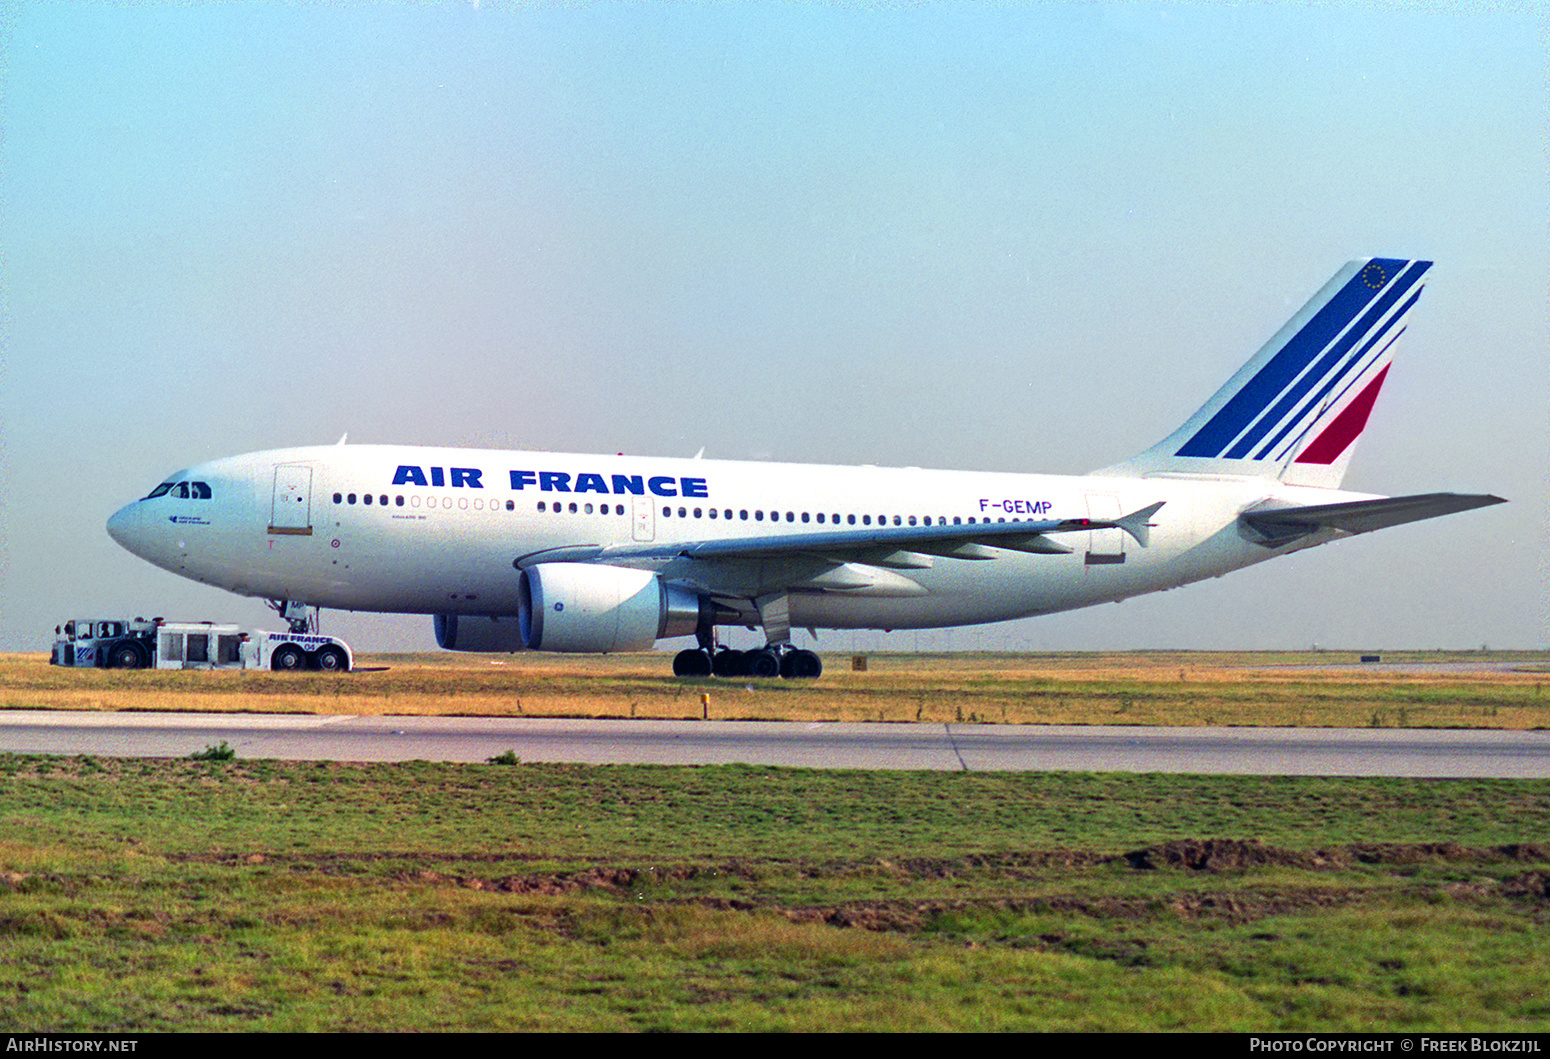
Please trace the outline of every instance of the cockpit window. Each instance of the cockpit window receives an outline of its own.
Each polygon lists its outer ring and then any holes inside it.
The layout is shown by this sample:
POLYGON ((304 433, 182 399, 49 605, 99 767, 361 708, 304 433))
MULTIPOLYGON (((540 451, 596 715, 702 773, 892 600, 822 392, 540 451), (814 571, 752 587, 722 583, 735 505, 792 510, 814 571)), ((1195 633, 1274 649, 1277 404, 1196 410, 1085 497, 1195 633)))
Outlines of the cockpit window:
POLYGON ((165 482, 159 485, 143 499, 149 500, 164 496, 169 496, 180 499, 212 499, 212 490, 208 483, 197 481, 183 481, 179 482, 165 482))

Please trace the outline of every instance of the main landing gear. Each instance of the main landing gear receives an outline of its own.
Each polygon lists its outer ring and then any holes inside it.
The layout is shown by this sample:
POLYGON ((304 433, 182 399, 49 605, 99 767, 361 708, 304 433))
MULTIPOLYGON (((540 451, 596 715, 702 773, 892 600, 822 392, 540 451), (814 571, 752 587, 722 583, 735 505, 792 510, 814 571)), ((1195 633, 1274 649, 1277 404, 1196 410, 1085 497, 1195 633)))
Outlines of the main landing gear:
POLYGON ((674 657, 673 675, 683 677, 781 677, 799 679, 817 678, 822 672, 821 658, 811 650, 793 648, 789 644, 779 645, 772 644, 758 650, 742 651, 726 648, 702 647, 681 651, 674 657))
POLYGON ((769 600, 761 600, 760 612, 768 642, 763 649, 741 651, 717 646, 711 610, 705 609, 695 633, 699 647, 682 651, 674 657, 673 674, 680 677, 746 677, 811 679, 821 675, 822 663, 816 652, 793 648, 789 641, 789 624, 784 596, 774 597, 778 605, 771 608, 769 600))
POLYGON ((674 660, 674 675, 681 677, 745 677, 812 679, 821 675, 822 665, 819 655, 809 650, 793 648, 790 642, 789 600, 785 594, 773 594, 754 598, 767 641, 765 648, 745 652, 717 646, 715 638, 714 613, 713 608, 704 608, 695 634, 699 647, 678 652, 674 660))

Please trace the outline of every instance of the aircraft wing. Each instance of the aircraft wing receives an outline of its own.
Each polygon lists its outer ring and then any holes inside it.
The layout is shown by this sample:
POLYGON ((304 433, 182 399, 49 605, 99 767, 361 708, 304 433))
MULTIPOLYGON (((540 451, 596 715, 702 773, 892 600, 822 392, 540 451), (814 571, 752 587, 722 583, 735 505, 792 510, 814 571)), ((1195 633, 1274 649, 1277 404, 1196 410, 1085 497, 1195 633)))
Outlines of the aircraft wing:
POLYGON ((1120 528, 1145 548, 1149 539, 1149 520, 1164 504, 1159 502, 1114 520, 1090 519, 1030 520, 950 525, 852 528, 822 532, 606 546, 582 545, 548 549, 519 557, 514 564, 519 569, 546 562, 597 562, 678 558, 707 559, 758 559, 804 556, 840 563, 860 560, 878 565, 908 568, 929 565, 929 556, 979 560, 995 558, 989 547, 1043 554, 1066 554, 1073 549, 1049 538, 1050 534, 1120 528))
POLYGON ((1240 515, 1240 519, 1266 546, 1275 547, 1323 529, 1331 529, 1352 535, 1505 502, 1504 498, 1488 495, 1433 493, 1410 496, 1330 504, 1251 510, 1240 515))

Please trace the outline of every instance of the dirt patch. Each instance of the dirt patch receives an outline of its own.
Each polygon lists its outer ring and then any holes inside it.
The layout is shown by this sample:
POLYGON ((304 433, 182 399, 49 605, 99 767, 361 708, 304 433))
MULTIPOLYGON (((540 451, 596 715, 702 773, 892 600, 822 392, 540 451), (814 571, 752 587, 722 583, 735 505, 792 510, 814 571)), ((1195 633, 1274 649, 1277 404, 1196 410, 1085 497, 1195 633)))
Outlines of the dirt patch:
POLYGON ((1076 915, 1106 921, 1147 921, 1166 915, 1190 919, 1212 919, 1235 923, 1249 922, 1270 916, 1299 914, 1360 904, 1372 897, 1369 891, 1357 888, 1333 889, 1312 887, 1249 892, 1213 892, 1174 894, 1163 898, 1091 898, 1071 896, 930 901, 876 900, 778 910, 792 922, 817 922, 832 926, 911 933, 921 931, 943 917, 987 913, 1076 915))
MULTIPOLYGON (((1215 886, 1207 880, 1268 867, 1315 875, 1392 869, 1408 893, 1484 902, 1519 901, 1550 912, 1550 844, 1468 847, 1456 843, 1360 844, 1309 851, 1284 849, 1253 840, 1216 838, 1176 840, 1115 855, 1068 849, 1014 851, 950 857, 808 863, 754 860, 710 864, 592 865, 497 875, 501 867, 532 858, 519 853, 375 851, 322 854, 253 851, 182 854, 167 859, 350 877, 369 883, 375 863, 377 885, 463 889, 522 896, 557 897, 589 893, 646 900, 648 906, 690 905, 719 911, 776 915, 794 923, 906 935, 935 933, 990 932, 979 943, 1065 951, 1132 964, 1148 961, 1145 943, 1129 937, 1103 942, 1086 930, 1051 935, 995 934, 997 917, 1048 916, 1142 925, 1168 918, 1239 925, 1278 916, 1306 916, 1393 898, 1392 882, 1326 880, 1331 886, 1271 875, 1215 886), (1178 873, 1178 884, 1139 896, 1084 894, 1061 884, 1062 877, 1079 884, 1083 870, 1113 868, 1178 873), (792 878, 837 881, 846 886, 878 879, 889 896, 800 905, 760 888, 761 879, 792 878), (694 893, 735 879, 737 893, 694 893), (940 895, 941 883, 978 893, 974 896, 940 895), (1467 868, 1468 880, 1441 881, 1451 868, 1467 868), (936 892, 909 897, 914 883, 932 886, 936 892), (1417 876, 1413 869, 1420 864, 1444 870, 1417 876), (1510 876, 1499 866, 1522 865, 1510 876)), ((87 879, 11 870, 0 872, 0 893, 71 892, 91 882, 87 879)), ((0 922, 0 934, 47 928, 31 922, 0 922)), ((568 918, 562 911, 553 927, 564 932, 568 918)))
MULTIPOLYGON (((1550 845, 1532 843, 1470 848, 1457 843, 1359 844, 1308 851, 1279 848, 1254 840, 1213 838, 1176 840, 1115 855, 1070 849, 1016 851, 938 858, 800 863, 767 861, 638 866, 601 864, 572 869, 492 876, 437 870, 431 864, 508 864, 528 858, 521 854, 491 852, 426 854, 403 851, 368 851, 322 855, 259 853, 193 854, 176 859, 223 863, 234 867, 283 866, 291 870, 360 876, 362 864, 400 861, 410 868, 381 878, 401 885, 461 888, 505 894, 556 897, 588 892, 638 896, 657 887, 735 879, 756 883, 765 876, 791 874, 803 879, 838 879, 885 875, 897 887, 965 878, 980 886, 1054 879, 1067 871, 1121 864, 1137 872, 1175 871, 1192 875, 1226 875, 1269 866, 1313 873, 1389 867, 1404 873, 1418 864, 1480 868, 1493 864, 1538 865, 1504 879, 1433 884, 1454 898, 1502 899, 1550 904, 1550 845)), ((948 917, 998 913, 1076 916, 1105 921, 1147 922, 1162 917, 1241 924, 1275 916, 1302 915, 1358 905, 1377 898, 1370 886, 1293 885, 1177 891, 1141 897, 1006 893, 978 898, 883 898, 796 907, 757 895, 653 894, 654 901, 727 911, 776 913, 792 922, 902 934, 922 933, 948 917)), ((18 890, 55 883, 12 872, 0 877, 0 889, 18 890)), ((1019 938, 1000 941, 1056 949, 1069 946, 1058 939, 1019 938)), ((1128 949, 1111 957, 1134 962, 1145 955, 1128 949)), ((1071 938, 1070 945, 1091 946, 1090 937, 1071 938)))
POLYGON ((597 889, 617 891, 634 890, 644 886, 696 878, 703 870, 696 867, 644 868, 598 866, 574 872, 554 873, 536 873, 510 876, 492 881, 489 888, 503 893, 557 895, 597 889))
POLYGON ((80 891, 82 878, 53 872, 45 872, 37 873, 8 870, 0 873, 0 892, 15 893, 74 893, 80 891))
POLYGON ((1222 872, 1256 867, 1283 866, 1306 870, 1317 870, 1341 867, 1343 863, 1323 853, 1287 850, 1269 846, 1254 840, 1217 839, 1179 840, 1128 852, 1122 858, 1135 870, 1155 870, 1167 868, 1209 872, 1222 872))
POLYGON ((1428 862, 1440 862, 1458 864, 1480 864, 1503 860, 1527 862, 1539 862, 1550 860, 1550 845, 1534 843, 1517 843, 1492 847, 1468 847, 1453 842, 1411 844, 1356 844, 1345 848, 1351 858, 1364 864, 1407 865, 1428 862))
POLYGON ((1503 881, 1501 885, 1502 892, 1510 896, 1550 901, 1550 876, 1544 872, 1532 871, 1503 881))
POLYGON ((879 861, 877 866, 892 869, 917 878, 950 878, 970 872, 990 872, 1015 876, 1061 869, 1092 867, 1113 861, 1112 855, 1085 850, 1056 849, 986 854, 971 854, 954 858, 904 858, 897 861, 879 861))
POLYGON ((514 894, 554 896, 593 890, 620 892, 637 890, 649 886, 745 873, 737 865, 709 866, 680 865, 676 866, 642 868, 610 866, 597 866, 566 872, 538 872, 487 879, 479 877, 436 872, 428 869, 402 873, 394 877, 399 882, 449 885, 462 888, 514 894))
MULTIPOLYGON (((596 865, 572 870, 526 873, 487 878, 421 869, 392 876, 403 881, 432 882, 511 893, 573 893, 590 889, 624 891, 657 884, 730 877, 756 881, 768 873, 790 871, 803 878, 818 879, 884 874, 902 880, 941 880, 967 876, 1030 879, 1060 871, 1123 863, 1138 871, 1174 870, 1212 874, 1279 866, 1301 871, 1336 871, 1358 866, 1408 867, 1421 864, 1479 866, 1495 863, 1550 864, 1550 844, 1520 843, 1474 848, 1455 843, 1364 843, 1306 851, 1281 848, 1253 840, 1214 838, 1176 840, 1115 855, 1084 850, 1063 849, 978 853, 946 858, 911 858, 813 863, 728 861, 723 863, 640 866, 596 865)), ((498 864, 543 859, 519 852, 364 851, 318 854, 253 852, 168 854, 167 860, 248 866, 268 864, 301 871, 357 873, 358 865, 396 861, 412 864, 498 864)), ((14 872, 0 875, 0 887, 18 889, 22 876, 14 872)), ((1519 878, 1539 878, 1539 872, 1529 872, 1519 878)))
POLYGON ((1480 865, 1499 861, 1536 862, 1550 861, 1550 844, 1513 844, 1490 847, 1467 847, 1457 843, 1364 843, 1311 851, 1286 850, 1253 840, 1217 839, 1179 840, 1128 852, 1122 858, 1137 870, 1178 869, 1205 872, 1222 872, 1274 866, 1306 870, 1338 870, 1356 864, 1388 866, 1402 866, 1430 863, 1480 865))

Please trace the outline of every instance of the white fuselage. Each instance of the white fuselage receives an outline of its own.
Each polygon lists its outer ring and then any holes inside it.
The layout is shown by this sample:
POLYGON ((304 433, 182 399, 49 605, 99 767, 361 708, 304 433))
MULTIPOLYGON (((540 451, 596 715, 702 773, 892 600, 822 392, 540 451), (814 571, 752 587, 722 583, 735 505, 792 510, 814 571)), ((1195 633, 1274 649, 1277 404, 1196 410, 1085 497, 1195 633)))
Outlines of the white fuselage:
MULTIPOLYGON (((1237 527, 1239 512, 1269 498, 1297 505, 1363 498, 1367 495, 1291 486, 1262 478, 1058 476, 388 446, 343 445, 269 451, 215 460, 172 475, 173 488, 127 505, 110 518, 109 531, 125 548, 174 573, 245 595, 356 611, 509 616, 518 610, 519 560, 547 549, 774 537, 787 534, 867 531, 878 527, 1071 518, 1113 519, 1161 501, 1145 548, 1116 528, 1064 533, 1059 539, 1071 552, 1046 555, 993 547, 976 559, 934 556, 903 569, 887 563, 846 572, 850 580, 826 582, 817 565, 809 582, 799 554, 732 562, 667 556, 636 564, 719 597, 749 599, 790 586, 790 625, 829 628, 927 628, 992 622, 1081 607, 1183 585, 1330 539, 1322 533, 1274 550, 1252 542, 1237 527)), ((723 623, 746 623, 754 612, 746 608, 723 623)))

